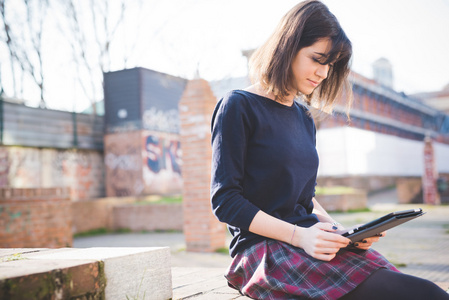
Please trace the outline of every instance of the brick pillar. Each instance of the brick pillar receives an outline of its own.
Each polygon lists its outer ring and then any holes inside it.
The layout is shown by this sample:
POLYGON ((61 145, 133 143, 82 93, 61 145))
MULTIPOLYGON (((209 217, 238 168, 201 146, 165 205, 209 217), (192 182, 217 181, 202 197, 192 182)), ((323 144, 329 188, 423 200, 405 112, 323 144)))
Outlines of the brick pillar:
POLYGON ((212 213, 210 201, 211 151, 211 139, 210 126, 213 110, 216 104, 216 99, 211 90, 207 81, 200 79, 196 79, 188 82, 179 104, 181 128, 180 137, 183 160, 183 166, 182 173, 184 185, 183 190, 183 199, 184 231, 187 247, 187 251, 204 252, 211 252, 217 249, 225 246, 225 228, 224 224, 219 222, 212 213))
POLYGON ((438 176, 437 175, 437 171, 435 161, 434 151, 431 138, 425 137, 424 154, 424 172, 422 178, 424 203, 427 204, 434 204, 432 205, 440 204, 439 193, 438 195, 436 181, 438 176))

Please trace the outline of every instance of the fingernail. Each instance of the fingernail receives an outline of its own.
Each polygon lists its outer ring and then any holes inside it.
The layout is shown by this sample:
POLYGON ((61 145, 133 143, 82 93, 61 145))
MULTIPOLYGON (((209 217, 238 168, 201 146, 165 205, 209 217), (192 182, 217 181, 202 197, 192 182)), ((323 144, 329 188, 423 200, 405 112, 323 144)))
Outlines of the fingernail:
POLYGON ((355 247, 359 246, 359 243, 355 243, 354 245, 355 247))
POLYGON ((333 226, 332 228, 333 230, 337 230, 339 228, 337 226, 333 226))
POLYGON ((363 240, 362 243, 367 243, 367 241, 365 240, 363 240))

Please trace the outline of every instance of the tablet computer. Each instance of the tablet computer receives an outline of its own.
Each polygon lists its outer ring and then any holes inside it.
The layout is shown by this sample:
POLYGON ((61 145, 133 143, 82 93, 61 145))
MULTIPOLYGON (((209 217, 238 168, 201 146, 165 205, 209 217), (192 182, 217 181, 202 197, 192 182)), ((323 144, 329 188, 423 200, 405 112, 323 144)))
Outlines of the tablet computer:
POLYGON ((348 238, 353 242, 358 242, 366 238, 375 236, 380 233, 384 231, 416 218, 425 214, 420 207, 419 209, 415 209, 393 212, 382 217, 360 226, 348 230, 340 234, 348 238))

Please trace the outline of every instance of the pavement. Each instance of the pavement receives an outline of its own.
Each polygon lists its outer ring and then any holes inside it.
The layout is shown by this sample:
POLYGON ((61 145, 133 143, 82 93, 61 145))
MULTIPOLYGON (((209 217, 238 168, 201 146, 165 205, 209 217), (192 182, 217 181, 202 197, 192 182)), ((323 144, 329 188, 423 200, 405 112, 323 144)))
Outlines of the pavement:
MULTIPOLYGON (((334 218, 345 226, 349 226, 364 223, 390 212, 420 207, 425 211, 425 215, 388 231, 386 236, 372 247, 381 253, 404 273, 424 278, 439 284, 443 289, 448 290, 449 284, 449 206, 445 205, 439 206, 432 206, 420 204, 398 204, 395 189, 369 196, 368 203, 370 211, 364 212, 340 213, 330 213, 334 218)), ((186 247, 183 232, 152 232, 146 233, 109 234, 97 236, 74 238, 73 248, 102 247, 155 247, 166 246, 170 247, 172 267, 188 267, 221 268, 225 269, 231 262, 229 255, 221 253, 194 253, 185 251, 186 247)))

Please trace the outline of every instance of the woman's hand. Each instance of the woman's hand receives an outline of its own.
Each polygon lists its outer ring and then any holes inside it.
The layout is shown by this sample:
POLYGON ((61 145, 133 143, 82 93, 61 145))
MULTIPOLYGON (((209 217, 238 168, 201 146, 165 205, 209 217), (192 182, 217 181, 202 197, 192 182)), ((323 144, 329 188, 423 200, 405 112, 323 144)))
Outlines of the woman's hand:
POLYGON ((349 246, 350 240, 340 235, 334 233, 338 230, 333 228, 333 224, 319 222, 309 228, 297 227, 295 233, 292 239, 292 244, 305 250, 306 253, 313 257, 324 261, 328 261, 332 260, 340 249, 349 246))
POLYGON ((380 237, 384 237, 386 234, 386 230, 378 235, 373 237, 363 239, 362 241, 354 243, 353 246, 356 248, 364 250, 368 250, 372 245, 374 242, 378 242, 380 238, 380 237))

